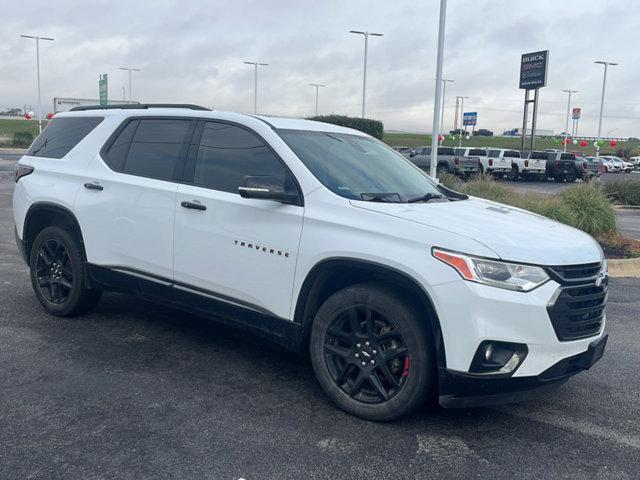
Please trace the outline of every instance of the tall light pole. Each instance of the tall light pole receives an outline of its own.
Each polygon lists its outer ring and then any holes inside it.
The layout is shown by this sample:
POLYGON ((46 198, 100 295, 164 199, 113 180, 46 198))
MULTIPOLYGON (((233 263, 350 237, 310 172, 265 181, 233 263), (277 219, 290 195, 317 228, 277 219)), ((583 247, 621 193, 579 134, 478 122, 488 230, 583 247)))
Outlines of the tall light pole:
POLYGON ((140 69, 127 67, 121 67, 118 69, 128 71, 129 94, 129 103, 133 102, 132 101, 132 71, 136 71, 137 72, 141 71, 140 69))
POLYGON ((21 35, 22 38, 34 39, 36 43, 36 50, 37 72, 37 81, 38 103, 38 122, 39 132, 42 133, 42 112, 41 95, 40 72, 39 49, 39 40, 53 41, 55 39, 48 37, 42 37, 35 35, 21 35))
POLYGON ((351 30, 350 33, 359 34, 363 35, 365 40, 364 57, 363 87, 362 112, 362 118, 366 117, 365 116, 366 92, 367 70, 368 43, 368 36, 383 36, 383 33, 374 33, 366 31, 359 31, 351 30))
POLYGON ((566 119, 564 137, 564 144, 563 151, 566 152, 567 145, 568 129, 568 124, 569 120, 570 110, 571 99, 572 93, 578 93, 578 91, 566 89, 564 89, 561 91, 568 93, 568 98, 566 115, 566 119))
POLYGON ((459 147, 461 147, 462 139, 462 131, 464 131, 464 99, 468 99, 471 97, 465 96, 458 96, 455 98, 460 99, 461 104, 460 113, 460 126, 458 134, 459 132, 459 147))
POLYGON ((312 83, 308 85, 315 87, 316 94, 315 97, 315 116, 318 116, 318 106, 319 88, 322 87, 326 87, 326 85, 324 84, 318 84, 312 83))
POLYGON ((447 79, 443 78, 442 80, 443 84, 442 93, 442 107, 440 123, 440 131, 444 132, 444 114, 445 104, 446 84, 448 83, 452 83, 455 81, 451 79, 447 79))
POLYGON ((257 110, 258 82, 258 66, 267 66, 270 64, 255 62, 246 61, 243 63, 247 64, 255 66, 254 67, 254 114, 257 114, 257 110))
POLYGON ((619 64, 618 63, 603 61, 595 61, 594 63, 600 64, 604 65, 604 72, 602 92, 600 110, 599 120, 598 127, 598 132, 597 137, 600 138, 601 136, 602 118, 603 114, 604 100, 605 94, 606 82, 608 67, 610 65, 614 66, 619 64))
POLYGON ((444 41, 447 0, 440 0, 439 26, 438 37, 438 43, 436 69, 436 75, 433 118, 432 145, 431 151, 430 172, 432 178, 436 179, 437 167, 437 155, 439 128, 441 95, 442 84, 442 76, 444 49, 444 41))

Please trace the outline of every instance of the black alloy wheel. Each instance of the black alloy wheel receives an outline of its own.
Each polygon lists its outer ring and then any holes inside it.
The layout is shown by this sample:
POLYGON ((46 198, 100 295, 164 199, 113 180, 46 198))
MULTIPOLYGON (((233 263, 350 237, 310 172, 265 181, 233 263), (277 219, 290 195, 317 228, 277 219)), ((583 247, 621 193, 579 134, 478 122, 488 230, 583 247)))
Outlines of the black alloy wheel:
POLYGON ((409 353, 401 333, 391 319, 365 305, 351 307, 337 316, 326 331, 324 341, 324 359, 328 370, 336 385, 350 397, 358 401, 368 403, 380 403, 389 400, 401 391, 409 374, 411 363, 409 353))
POLYGON ((50 238, 43 242, 38 250, 37 255, 36 266, 37 284, 41 294, 47 301, 53 304, 62 304, 68 299, 73 288, 73 272, 71 267, 69 254, 62 242, 54 238, 50 238))

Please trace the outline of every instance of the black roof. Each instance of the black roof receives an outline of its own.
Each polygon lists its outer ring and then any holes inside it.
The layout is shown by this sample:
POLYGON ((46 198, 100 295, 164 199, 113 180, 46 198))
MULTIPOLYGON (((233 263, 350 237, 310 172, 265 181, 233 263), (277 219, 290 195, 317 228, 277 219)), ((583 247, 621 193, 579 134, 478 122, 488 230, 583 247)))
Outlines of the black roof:
POLYGON ((98 105, 84 106, 80 106, 71 108, 70 111, 106 110, 127 109, 140 109, 163 108, 176 108, 205 111, 210 111, 210 109, 202 106, 191 104, 168 104, 159 103, 157 104, 126 104, 102 106, 98 105))

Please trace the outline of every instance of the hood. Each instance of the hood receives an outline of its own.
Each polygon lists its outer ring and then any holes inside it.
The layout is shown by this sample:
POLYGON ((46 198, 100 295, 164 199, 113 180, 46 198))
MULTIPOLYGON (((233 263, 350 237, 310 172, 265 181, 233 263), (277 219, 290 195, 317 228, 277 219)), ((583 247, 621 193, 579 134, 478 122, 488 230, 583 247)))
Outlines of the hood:
MULTIPOLYGON (((432 202, 409 204, 350 201, 355 207, 390 215, 473 239, 495 252, 497 257, 506 260, 543 265, 566 265, 599 262, 602 257, 601 249, 592 237, 581 231, 535 214, 502 204, 471 197, 467 200, 447 202, 432 202)), ((436 245, 446 249, 448 245, 436 245)))

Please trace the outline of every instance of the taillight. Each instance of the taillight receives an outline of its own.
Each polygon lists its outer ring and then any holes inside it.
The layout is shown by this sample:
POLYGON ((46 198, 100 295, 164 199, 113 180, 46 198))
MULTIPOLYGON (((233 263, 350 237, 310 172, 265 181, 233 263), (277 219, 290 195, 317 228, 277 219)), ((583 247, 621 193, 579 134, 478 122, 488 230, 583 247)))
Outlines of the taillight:
POLYGON ((557 161, 555 163, 556 168, 560 168, 560 163, 561 162, 557 161))
POLYGON ((524 162, 524 166, 527 167, 529 166, 529 160, 525 160, 524 162))
POLYGON ((491 166, 493 166, 493 159, 489 159, 488 161, 488 165, 491 166))
POLYGON ((588 163, 586 162, 583 163, 583 168, 584 170, 588 170, 588 163))
POLYGON ((454 157, 454 163, 455 165, 459 165, 460 164, 460 160, 459 157, 454 157))
POLYGON ((14 178, 17 183, 19 179, 30 174, 34 171, 34 168, 30 166, 17 164, 14 167, 14 178))

